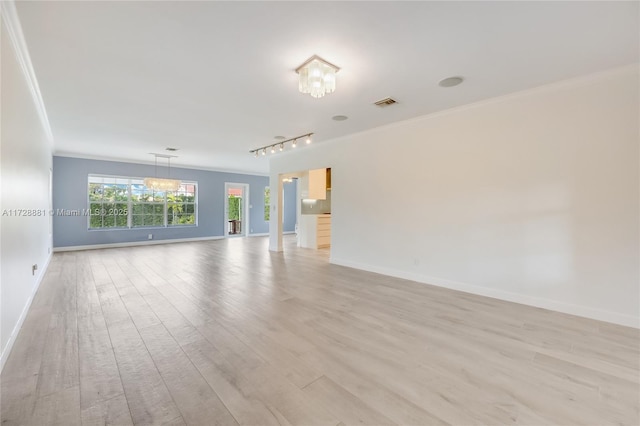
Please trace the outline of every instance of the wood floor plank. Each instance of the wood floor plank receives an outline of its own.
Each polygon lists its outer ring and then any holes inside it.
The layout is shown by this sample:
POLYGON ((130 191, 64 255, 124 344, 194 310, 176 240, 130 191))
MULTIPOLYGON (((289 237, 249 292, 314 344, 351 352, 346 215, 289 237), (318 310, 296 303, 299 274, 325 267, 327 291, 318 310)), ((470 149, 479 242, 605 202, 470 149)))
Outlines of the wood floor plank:
POLYGON ((94 405, 84 409, 81 412, 82 426, 132 426, 133 423, 125 395, 121 394, 106 400, 101 400, 94 405))
POLYGON ((161 424, 177 418, 181 415, 144 344, 132 322, 108 328, 111 337, 122 382, 134 424, 161 424))
POLYGON ((237 425, 236 421, 217 395, 194 366, 178 344, 162 324, 159 324, 140 330, 141 335, 156 365, 184 420, 188 424, 237 425))
POLYGON ((94 282, 92 272, 88 263, 80 263, 79 268, 77 289, 78 311, 78 328, 79 364, 81 407, 83 411, 103 401, 109 400, 118 395, 123 394, 123 389, 110 338, 94 282))
POLYGON ((83 409, 90 407, 101 401, 110 399, 115 396, 123 393, 123 389, 118 368, 107 328, 100 310, 92 315, 81 316, 78 321, 79 335, 80 366, 81 404, 83 409))
POLYGON ((346 424, 381 425, 391 425, 395 424, 394 422, 371 407, 367 405, 361 400, 325 376, 323 376, 318 379, 304 388, 304 392, 309 395, 315 400, 320 402, 339 419, 346 424))
POLYGON ((34 411, 29 424, 37 425, 60 426, 70 426, 81 425, 80 406, 80 397, 79 386, 69 388, 38 398, 35 405, 34 411))
POLYGON ((276 412, 271 411, 259 397, 251 393, 245 394, 245 390, 239 387, 238 383, 245 380, 240 372, 230 364, 210 342, 202 339, 191 341, 182 348, 208 383, 216 392, 237 421, 244 425, 279 425, 290 424, 285 417, 276 412))
POLYGON ((53 424, 176 425, 199 424, 286 425, 410 424, 640 425, 640 330, 633 329, 329 264, 329 250, 298 249, 293 238, 285 238, 285 253, 269 252, 267 238, 235 239, 61 253, 55 254, 0 378, 2 426, 53 424))
POLYGON ((72 387, 79 385, 79 370, 78 337, 77 319, 75 309, 58 312, 54 312, 51 317, 44 350, 38 385, 38 398, 72 387))

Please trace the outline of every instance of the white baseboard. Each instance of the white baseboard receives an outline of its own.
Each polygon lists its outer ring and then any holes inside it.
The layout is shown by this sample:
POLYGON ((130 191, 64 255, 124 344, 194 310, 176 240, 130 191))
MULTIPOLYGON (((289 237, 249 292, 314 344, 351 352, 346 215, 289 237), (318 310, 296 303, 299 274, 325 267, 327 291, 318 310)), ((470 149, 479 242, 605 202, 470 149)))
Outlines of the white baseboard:
POLYGON ((164 244, 179 243, 201 241, 216 240, 223 239, 226 237, 220 236, 215 236, 211 237, 204 237, 186 238, 174 239, 152 240, 147 240, 131 242, 113 243, 90 245, 56 247, 52 250, 55 252, 76 251, 83 250, 102 249, 109 248, 126 247, 164 244))
POLYGON ((10 353, 28 313, 34 298, 45 275, 53 254, 49 254, 42 268, 40 269, 40 273, 37 279, 34 287, 25 305, 6 345, 0 356, 0 371, 1 373, 10 354, 10 353))
MULTIPOLYGON (((268 236, 271 234, 267 233, 253 233, 255 234, 250 234, 249 237, 257 237, 268 236)), ((295 231, 285 231, 287 232, 282 232, 283 235, 291 234, 295 234, 295 231)))
MULTIPOLYGON (((269 233, 256 233, 254 234, 250 234, 249 237, 255 237, 268 236, 271 234, 269 233)), ((287 232, 282 232, 283 235, 293 234, 297 233, 294 231, 285 231, 287 232)))
POLYGON ((514 293, 435 277, 377 266, 331 257, 330 263, 404 279, 473 294, 550 310, 592 319, 640 329, 640 318, 609 311, 552 300, 514 293))

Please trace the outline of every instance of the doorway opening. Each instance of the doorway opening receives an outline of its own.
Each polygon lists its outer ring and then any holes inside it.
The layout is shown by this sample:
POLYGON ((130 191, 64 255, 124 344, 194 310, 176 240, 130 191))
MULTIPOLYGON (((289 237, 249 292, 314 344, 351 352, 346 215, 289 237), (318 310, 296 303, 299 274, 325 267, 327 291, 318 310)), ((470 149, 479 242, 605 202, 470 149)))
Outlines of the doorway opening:
POLYGON ((228 181, 225 185, 225 215, 224 228, 226 237, 235 237, 248 235, 249 223, 248 209, 249 191, 249 184, 229 183, 228 181))
POLYGON ((321 168, 323 169, 306 170, 279 174, 278 179, 281 191, 278 201, 278 211, 283 214, 279 218, 280 224, 271 242, 276 251, 284 251, 283 240, 283 234, 290 233, 293 228, 295 235, 295 245, 298 247, 324 251, 325 255, 330 255, 331 245, 331 192, 332 188, 331 181, 331 168, 321 168), (295 180, 296 184, 292 185, 295 180))

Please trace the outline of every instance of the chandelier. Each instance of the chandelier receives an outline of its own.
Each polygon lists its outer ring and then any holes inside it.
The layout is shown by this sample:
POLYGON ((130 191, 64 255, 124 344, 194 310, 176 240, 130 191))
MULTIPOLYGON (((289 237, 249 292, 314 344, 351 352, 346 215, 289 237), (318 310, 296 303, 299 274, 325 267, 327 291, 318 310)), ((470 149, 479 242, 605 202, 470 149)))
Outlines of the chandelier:
POLYGON ((170 162, 171 158, 176 156, 169 155, 152 153, 155 157, 155 177, 148 177, 144 178, 144 185, 148 188, 158 191, 166 192, 167 191, 176 191, 180 188, 181 184, 180 180, 170 178, 170 162), (166 158, 168 162, 168 178, 161 178, 157 177, 157 165, 158 157, 166 158))
POLYGON ((316 55, 314 55, 295 70, 299 75, 299 91, 304 94, 309 94, 315 98, 319 98, 327 94, 334 92, 336 88, 336 73, 341 69, 316 55))

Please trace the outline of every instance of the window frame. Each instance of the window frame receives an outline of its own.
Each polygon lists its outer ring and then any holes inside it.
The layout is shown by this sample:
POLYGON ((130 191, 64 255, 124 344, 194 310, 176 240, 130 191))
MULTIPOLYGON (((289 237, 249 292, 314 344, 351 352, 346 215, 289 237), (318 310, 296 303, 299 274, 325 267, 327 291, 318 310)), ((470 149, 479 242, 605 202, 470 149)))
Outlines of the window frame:
POLYGON ((271 193, 270 186, 265 186, 263 192, 263 204, 264 208, 263 217, 265 222, 270 222, 271 212, 271 193), (269 193, 269 203, 267 203, 267 190, 269 193), (267 219, 267 215, 268 213, 269 217, 267 219))
MULTIPOLYGON (((198 219, 199 213, 199 188, 198 181, 185 180, 181 181, 183 185, 193 185, 194 189, 194 196, 193 202, 188 202, 187 204, 193 205, 194 224, 169 224, 168 191, 164 192, 162 204, 163 208, 163 225, 138 226, 134 225, 133 201, 133 185, 141 184, 144 188, 144 178, 140 177, 130 176, 99 174, 90 174, 87 175, 86 183, 87 211, 91 212, 91 205, 98 203, 102 206, 104 202, 103 200, 97 201, 91 200, 90 185, 98 182, 90 182, 90 178, 107 179, 112 179, 117 181, 112 184, 119 184, 117 180, 126 180, 127 190, 127 226, 122 226, 104 227, 104 215, 102 219, 102 226, 98 228, 91 226, 92 214, 87 214, 87 231, 123 231, 143 229, 165 229, 191 227, 195 227, 199 226, 198 219)), ((148 205, 159 205, 161 202, 152 201, 148 205)), ((113 204, 126 204, 123 202, 113 201, 113 204)), ((175 193, 180 191, 170 191, 175 193)))

